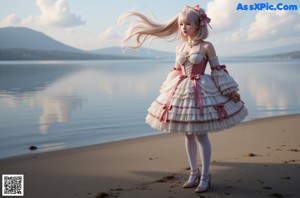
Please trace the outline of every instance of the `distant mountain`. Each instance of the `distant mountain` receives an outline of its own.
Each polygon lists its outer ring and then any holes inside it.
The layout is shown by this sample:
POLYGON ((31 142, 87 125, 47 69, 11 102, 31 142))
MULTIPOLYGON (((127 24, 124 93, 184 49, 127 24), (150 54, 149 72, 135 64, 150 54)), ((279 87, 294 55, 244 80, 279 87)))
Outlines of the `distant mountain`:
POLYGON ((300 59, 300 51, 293 51, 295 52, 291 52, 276 54, 264 56, 258 56, 258 58, 272 58, 287 59, 300 59))
POLYGON ((298 44, 287 45, 275 48, 269 48, 262 50, 260 50, 243 54, 236 55, 239 56, 248 57, 265 56, 269 56, 274 55, 287 53, 300 51, 300 43, 296 43, 298 44))
POLYGON ((36 31, 28 28, 22 27, 6 27, 4 28, 0 28, 0 49, 9 48, 7 49, 17 48, 30 49, 37 50, 35 49, 48 50, 68 51, 71 52, 82 52, 84 51, 64 44, 60 42, 55 40, 41 32, 36 31))
POLYGON ((135 59, 141 59, 138 57, 132 57, 128 56, 128 57, 113 55, 108 55, 96 54, 80 52, 62 51, 54 50, 50 50, 22 49, 17 48, 9 49, 1 49, 0 47, 0 61, 7 60, 114 60, 135 59))
POLYGON ((125 59, 163 59, 174 58, 175 54, 156 50, 141 48, 136 50, 130 49, 126 49, 124 53, 122 53, 122 49, 117 47, 104 48, 91 51, 87 51, 72 47, 62 43, 48 36, 41 32, 36 31, 25 27, 7 27, 3 28, 0 28, 0 60, 102 60, 125 59))
POLYGON ((107 48, 103 48, 95 50, 90 51, 90 52, 98 54, 106 54, 119 56, 130 57, 136 57, 150 59, 174 59, 175 57, 175 53, 167 52, 156 50, 144 48, 134 49, 126 48, 122 49, 121 47, 109 47, 107 48))

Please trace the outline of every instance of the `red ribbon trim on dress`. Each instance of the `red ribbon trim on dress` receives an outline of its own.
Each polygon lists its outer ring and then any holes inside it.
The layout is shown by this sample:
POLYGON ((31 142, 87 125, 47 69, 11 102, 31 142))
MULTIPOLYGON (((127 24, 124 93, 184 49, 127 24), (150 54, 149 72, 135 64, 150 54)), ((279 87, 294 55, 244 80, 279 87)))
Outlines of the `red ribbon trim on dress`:
POLYGON ((179 67, 175 67, 170 71, 175 71, 173 70, 177 71, 181 71, 182 69, 179 67))
MULTIPOLYGON (((203 123, 216 122, 214 121, 219 120, 219 118, 215 119, 201 120, 199 120, 186 121, 178 120, 172 120, 173 123, 194 123, 199 124, 203 123)), ((244 107, 243 104, 237 111, 232 113, 233 114, 228 115, 228 118, 236 115, 242 111, 244 107)), ((160 118, 151 113, 149 113, 150 116, 154 118, 158 119, 160 118)))
MULTIPOLYGON (((166 123, 167 121, 169 110, 173 109, 172 108, 171 101, 176 90, 179 84, 187 77, 185 74, 181 74, 179 77, 179 79, 173 88, 166 102, 163 106, 163 110, 159 120, 160 120, 160 122, 166 123)), ((199 85, 197 85, 197 81, 200 80, 200 74, 192 74, 191 73, 190 78, 193 82, 194 93, 195 105, 200 107, 199 108, 200 114, 203 114, 204 112, 203 107, 203 103, 201 94, 201 90, 199 85)))
POLYGON ((190 78, 193 82, 194 93, 195 105, 198 106, 199 106, 200 114, 203 114, 203 104, 202 99, 200 86, 197 86, 197 80, 201 79, 200 78, 200 74, 192 74, 191 73, 190 78))
POLYGON ((173 109, 172 108, 171 101, 176 90, 178 86, 186 77, 186 75, 185 74, 181 74, 179 77, 178 81, 177 82, 173 88, 166 102, 163 106, 163 110, 161 115, 160 118, 160 122, 166 123, 167 121, 169 110, 173 109))
POLYGON ((226 65, 218 65, 210 68, 213 70, 223 70, 228 74, 229 74, 226 68, 226 65))
POLYGON ((223 119, 227 119, 228 117, 228 115, 225 109, 224 108, 224 104, 218 104, 220 105, 215 105, 214 107, 216 110, 218 114, 219 119, 217 120, 222 121, 223 119))

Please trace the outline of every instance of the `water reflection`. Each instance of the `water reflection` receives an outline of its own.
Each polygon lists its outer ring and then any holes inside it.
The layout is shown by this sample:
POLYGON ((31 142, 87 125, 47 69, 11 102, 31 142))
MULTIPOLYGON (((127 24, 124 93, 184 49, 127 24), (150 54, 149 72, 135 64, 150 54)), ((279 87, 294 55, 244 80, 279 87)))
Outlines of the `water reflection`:
POLYGON ((41 133, 43 134, 47 133, 48 128, 51 123, 61 123, 68 122, 70 118, 72 111, 73 111, 78 108, 81 108, 83 100, 83 97, 76 97, 76 95, 62 96, 47 96, 39 95, 41 96, 37 96, 38 103, 41 107, 42 111, 42 113, 39 117, 39 121, 38 122, 40 126, 39 128, 41 133))
POLYGON ((0 97, 2 100, 2 101, 6 107, 15 109, 19 106, 18 103, 18 97, 17 97, 12 94, 7 93, 3 92, 2 94, 0 91, 0 97))
MULTIPOLYGON (((0 91, 0 97, 5 108, 20 109, 23 104, 32 109, 40 109, 38 117, 39 130, 41 134, 46 134, 51 124, 60 123, 65 123, 69 121, 73 112, 81 109, 85 105, 92 106, 96 109, 103 105, 125 104, 143 97, 150 102, 157 96, 160 85, 165 78, 168 71, 173 65, 169 62, 162 63, 144 62, 137 62, 124 63, 120 62, 86 63, 71 67, 68 64, 64 65, 53 65, 54 69, 44 65, 27 66, 27 68, 21 67, 20 71, 16 68, 12 69, 11 67, 18 67, 10 65, 9 69, 2 66, 1 71, 2 77, 0 91), (5 71, 7 75, 3 75, 5 71)), ((287 63, 273 63, 258 62, 260 63, 229 62, 230 72, 236 79, 239 82, 242 95, 250 111, 250 118, 252 118, 277 115, 279 111, 286 113, 293 108, 299 109, 300 97, 300 89, 297 89, 298 76, 299 72, 299 66, 297 62, 288 65, 284 67, 282 65, 287 63)), ((126 111, 130 111, 129 107, 126 111)))
MULTIPOLYGON (((36 120, 39 126, 39 132, 46 135, 50 126, 57 123, 65 123, 70 121, 71 116, 74 111, 79 110, 90 101, 89 105, 97 108, 104 104, 123 104, 132 97, 144 97, 153 90, 157 91, 157 82, 155 83, 154 79, 164 77, 166 72, 156 69, 147 69, 153 71, 150 76, 146 69, 141 67, 139 62, 132 64, 129 68, 121 64, 110 65, 110 63, 102 65, 100 68, 98 64, 90 64, 89 67, 69 67, 67 64, 68 69, 64 69, 59 73, 56 64, 53 69, 43 65, 31 65, 26 69, 23 65, 19 65, 20 71, 16 65, 14 69, 1 66, 1 74, 6 73, 5 78, 2 78, 2 83, 0 89, 0 98, 5 109, 10 109, 19 110, 26 107, 28 111, 34 114, 38 113, 36 120), (33 74, 34 68, 40 72, 34 72, 39 78, 35 79, 33 74), (41 67, 46 68, 42 73, 41 67)), ((9 111, 13 114, 16 111, 9 111)), ((165 68, 167 71, 170 67, 165 68)), ((59 65, 64 68, 64 65, 59 65)))
MULTIPOLYGON (((167 74, 174 64, 170 61, 96 61, 94 62, 69 62, 45 64, 0 64, 0 106, 1 110, 0 119, 0 137, 4 143, 0 145, 0 157, 12 152, 6 149, 17 147, 27 148, 32 142, 47 150, 63 148, 72 145, 84 145, 149 134, 154 134, 153 130, 143 122, 148 107, 159 93, 159 89, 167 74)), ((247 119, 253 119, 262 117, 296 113, 300 113, 300 91, 297 87, 300 83, 299 73, 300 69, 300 62, 231 62, 225 61, 231 74, 240 83, 240 91, 250 113, 247 119)))
POLYGON ((300 91, 297 87, 300 81, 298 75, 300 71, 300 63, 288 63, 273 62, 269 63, 245 63, 238 65, 244 69, 237 69, 235 64, 236 76, 238 80, 241 85, 241 91, 246 95, 248 95, 246 99, 250 104, 252 104, 250 115, 252 118, 273 116, 286 114, 290 114, 294 111, 296 112, 300 110, 300 91))

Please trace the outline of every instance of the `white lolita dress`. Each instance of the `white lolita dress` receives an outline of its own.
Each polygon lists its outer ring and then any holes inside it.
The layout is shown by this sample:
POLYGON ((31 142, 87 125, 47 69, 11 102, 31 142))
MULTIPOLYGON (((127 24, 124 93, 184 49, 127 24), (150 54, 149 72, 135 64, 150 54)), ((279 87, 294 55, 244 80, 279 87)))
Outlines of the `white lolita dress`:
POLYGON ((161 131, 170 132, 174 132, 192 134, 200 134, 218 131, 231 127, 242 121, 248 114, 248 112, 242 101, 234 102, 229 95, 234 91, 238 91, 238 85, 228 73, 226 69, 225 65, 220 65, 216 56, 207 60, 201 49, 188 55, 179 52, 176 57, 176 65, 173 70, 169 73, 160 90, 160 94, 148 109, 148 113, 146 117, 146 123, 152 127, 161 131), (207 63, 209 61, 211 68, 211 75, 204 74, 207 63))

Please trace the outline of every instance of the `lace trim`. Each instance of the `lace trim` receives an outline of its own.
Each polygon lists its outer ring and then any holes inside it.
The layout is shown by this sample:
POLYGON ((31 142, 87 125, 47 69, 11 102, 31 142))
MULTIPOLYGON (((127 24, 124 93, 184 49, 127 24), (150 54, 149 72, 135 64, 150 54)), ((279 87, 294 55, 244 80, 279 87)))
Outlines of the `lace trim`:
MULTIPOLYGON (((194 121, 195 120, 187 121, 171 120, 167 119, 166 118, 165 123, 167 122, 171 122, 170 121, 174 123, 205 123, 217 121, 220 121, 224 119, 227 119, 239 113, 244 107, 244 105, 242 105, 240 109, 237 111, 231 114, 226 116, 227 117, 223 117, 223 119, 218 118, 214 119, 207 120, 203 121, 200 120, 194 121)), ((161 118, 160 116, 156 116, 150 112, 149 111, 149 115, 154 118, 160 120, 161 118)))

